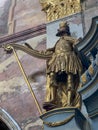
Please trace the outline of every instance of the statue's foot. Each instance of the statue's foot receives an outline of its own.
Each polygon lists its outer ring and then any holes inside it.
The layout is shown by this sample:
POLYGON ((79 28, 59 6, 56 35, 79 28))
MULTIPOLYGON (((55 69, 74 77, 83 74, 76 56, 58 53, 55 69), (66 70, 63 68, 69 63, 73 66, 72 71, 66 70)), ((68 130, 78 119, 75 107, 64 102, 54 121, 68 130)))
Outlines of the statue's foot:
POLYGON ((43 107, 46 111, 47 111, 57 108, 57 105, 52 101, 48 102, 44 102, 43 107))

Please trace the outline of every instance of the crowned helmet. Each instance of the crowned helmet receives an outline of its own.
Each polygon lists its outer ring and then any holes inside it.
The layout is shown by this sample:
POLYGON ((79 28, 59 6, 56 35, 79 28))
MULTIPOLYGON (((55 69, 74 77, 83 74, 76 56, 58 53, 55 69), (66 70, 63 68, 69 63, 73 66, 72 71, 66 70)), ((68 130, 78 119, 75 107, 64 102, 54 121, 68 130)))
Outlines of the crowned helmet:
POLYGON ((59 29, 56 31, 58 31, 56 35, 56 36, 60 37, 58 36, 61 36, 66 33, 69 37, 71 34, 70 35, 70 30, 69 26, 67 22, 64 21, 59 24, 59 29))

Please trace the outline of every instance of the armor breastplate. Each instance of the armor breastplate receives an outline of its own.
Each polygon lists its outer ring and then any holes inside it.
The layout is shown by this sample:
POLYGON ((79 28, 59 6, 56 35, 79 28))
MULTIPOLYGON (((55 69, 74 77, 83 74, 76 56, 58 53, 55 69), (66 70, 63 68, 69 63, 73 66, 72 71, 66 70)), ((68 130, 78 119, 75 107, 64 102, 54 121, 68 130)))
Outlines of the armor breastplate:
POLYGON ((62 38, 60 38, 59 41, 58 40, 55 48, 55 53, 60 53, 65 52, 63 53, 70 52, 74 49, 73 48, 72 45, 70 41, 62 38))

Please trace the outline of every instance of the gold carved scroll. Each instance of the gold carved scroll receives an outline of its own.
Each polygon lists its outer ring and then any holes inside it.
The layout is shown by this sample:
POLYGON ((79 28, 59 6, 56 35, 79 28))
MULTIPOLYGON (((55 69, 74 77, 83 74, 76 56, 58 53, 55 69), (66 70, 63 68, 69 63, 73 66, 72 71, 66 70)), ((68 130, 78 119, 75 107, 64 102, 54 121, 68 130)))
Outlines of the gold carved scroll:
POLYGON ((80 0, 40 0, 41 6, 42 4, 42 9, 46 14, 46 18, 48 22, 51 21, 52 21, 62 18, 66 16, 73 15, 71 14, 77 13, 81 11, 80 0))

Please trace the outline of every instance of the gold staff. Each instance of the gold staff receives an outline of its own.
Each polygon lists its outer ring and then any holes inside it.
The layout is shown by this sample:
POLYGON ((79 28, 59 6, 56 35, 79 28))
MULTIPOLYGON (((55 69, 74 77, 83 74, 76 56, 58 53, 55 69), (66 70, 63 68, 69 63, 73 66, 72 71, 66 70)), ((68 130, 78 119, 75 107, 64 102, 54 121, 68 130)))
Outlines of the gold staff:
POLYGON ((4 49, 9 50, 13 50, 14 54, 16 60, 23 75, 24 79, 25 80, 30 91, 33 97, 37 107, 40 114, 41 116, 43 114, 40 106, 34 93, 29 81, 28 80, 28 79, 22 65, 20 60, 19 59, 17 54, 14 48, 14 46, 13 48, 10 44, 9 46, 6 46, 8 47, 4 49))

